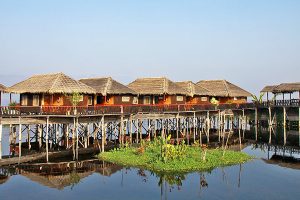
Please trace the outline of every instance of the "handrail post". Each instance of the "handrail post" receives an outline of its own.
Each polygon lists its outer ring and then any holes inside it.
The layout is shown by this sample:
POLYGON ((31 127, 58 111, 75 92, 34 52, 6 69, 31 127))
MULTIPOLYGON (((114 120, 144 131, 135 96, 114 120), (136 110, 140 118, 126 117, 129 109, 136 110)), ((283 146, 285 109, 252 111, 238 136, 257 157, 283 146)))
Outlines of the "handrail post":
POLYGON ((124 111, 123 109, 123 105, 122 106, 121 104, 120 109, 122 115, 124 111))

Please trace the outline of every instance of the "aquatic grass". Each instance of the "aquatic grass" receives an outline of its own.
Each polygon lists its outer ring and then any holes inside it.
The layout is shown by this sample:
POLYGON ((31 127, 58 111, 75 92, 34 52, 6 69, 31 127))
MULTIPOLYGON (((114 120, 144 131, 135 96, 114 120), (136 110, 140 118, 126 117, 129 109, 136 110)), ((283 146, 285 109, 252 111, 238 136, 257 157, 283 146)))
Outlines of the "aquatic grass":
POLYGON ((165 161, 160 158, 161 152, 160 147, 148 145, 143 153, 138 153, 138 148, 132 147, 120 148, 112 150, 108 152, 104 152, 99 154, 98 159, 128 167, 135 167, 145 169, 156 172, 173 173, 182 173, 196 171, 208 171, 218 167, 233 165, 249 161, 252 157, 242 152, 227 150, 223 157, 223 149, 207 149, 205 161, 201 158, 204 151, 199 147, 191 146, 186 146, 186 155, 179 159, 172 159, 165 161))

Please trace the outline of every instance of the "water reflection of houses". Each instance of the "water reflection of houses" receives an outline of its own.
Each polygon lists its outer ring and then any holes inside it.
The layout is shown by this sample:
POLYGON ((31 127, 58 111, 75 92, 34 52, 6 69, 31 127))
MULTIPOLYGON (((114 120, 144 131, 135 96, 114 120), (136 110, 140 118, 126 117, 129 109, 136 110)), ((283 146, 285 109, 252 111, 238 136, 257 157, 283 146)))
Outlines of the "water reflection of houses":
POLYGON ((22 165, 17 168, 19 174, 27 178, 44 186, 61 190, 68 186, 72 187, 80 182, 80 180, 85 178, 95 173, 99 173, 103 176, 110 176, 123 168, 117 165, 96 160, 87 160, 89 161, 71 162, 50 163, 46 164, 34 164, 22 165))

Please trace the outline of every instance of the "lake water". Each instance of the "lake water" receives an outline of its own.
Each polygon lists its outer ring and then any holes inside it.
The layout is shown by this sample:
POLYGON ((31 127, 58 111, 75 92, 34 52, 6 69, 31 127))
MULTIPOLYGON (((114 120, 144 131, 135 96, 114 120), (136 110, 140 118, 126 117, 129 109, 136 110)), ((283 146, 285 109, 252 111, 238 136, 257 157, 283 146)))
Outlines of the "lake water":
POLYGON ((107 167, 96 167, 104 163, 92 161, 86 163, 92 163, 90 172, 86 167, 83 172, 77 167, 77 174, 75 169, 69 174, 62 174, 58 171, 52 171, 53 176, 37 172, 32 172, 28 169, 21 170, 17 168, 0 168, 0 172, 4 173, 8 171, 13 175, 0 179, 0 200, 19 199, 42 200, 51 199, 70 199, 74 200, 105 199, 166 199, 239 199, 298 199, 300 195, 300 164, 299 160, 300 155, 296 153, 284 152, 289 159, 284 160, 279 156, 284 154, 277 149, 275 157, 275 148, 269 151, 265 144, 262 149, 254 145, 250 144, 245 146, 243 151, 258 158, 244 164, 214 169, 209 172, 200 172, 181 175, 158 175, 145 170, 133 168, 124 168, 117 166, 107 164, 107 167), (277 158, 276 161, 269 158, 277 158))

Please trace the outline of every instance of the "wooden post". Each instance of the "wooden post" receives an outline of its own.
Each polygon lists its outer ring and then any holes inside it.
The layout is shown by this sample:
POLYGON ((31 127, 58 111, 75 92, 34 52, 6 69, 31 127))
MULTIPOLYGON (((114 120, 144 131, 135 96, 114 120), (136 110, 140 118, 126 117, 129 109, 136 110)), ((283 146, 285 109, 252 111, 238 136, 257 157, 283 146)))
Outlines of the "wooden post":
POLYGON ((133 126, 132 120, 132 116, 131 114, 129 119, 130 121, 130 146, 132 144, 132 140, 133 126))
POLYGON ((78 127, 79 129, 78 124, 78 117, 76 117, 76 130, 75 128, 76 132, 76 159, 77 161, 79 157, 78 156, 79 147, 79 143, 78 130, 79 132, 78 127))
POLYGON ((31 141, 30 134, 31 128, 29 124, 28 126, 27 133, 28 147, 29 151, 31 148, 31 142, 30 139, 31 141))
POLYGON ((208 110, 207 113, 207 117, 206 121, 207 127, 206 126, 207 130, 207 143, 209 143, 210 129, 210 115, 208 110))
POLYGON ((156 138, 157 128, 157 119, 154 119, 154 138, 156 138))
POLYGON ((38 137, 39 149, 41 149, 42 145, 42 138, 43 130, 42 126, 44 125, 39 124, 38 127, 38 137))
POLYGON ((54 125, 55 129, 55 144, 58 148, 59 147, 59 143, 58 145, 59 141, 58 143, 59 139, 58 141, 59 137, 59 124, 56 124, 54 125))
POLYGON ((75 145, 75 138, 76 124, 76 120, 77 119, 73 118, 73 122, 72 137, 72 146, 73 160, 77 159, 76 158, 75 145))
POLYGON ((163 118, 161 122, 162 124, 162 130, 161 137, 164 138, 165 138, 165 125, 164 120, 163 118))
POLYGON ((241 137, 241 116, 239 116, 238 121, 239 119, 238 127, 239 141, 240 152, 242 150, 242 146, 241 142, 242 144, 241 137))
POLYGON ((121 144, 122 147, 124 144, 124 118, 123 114, 121 115, 120 124, 119 139, 121 141, 119 141, 121 144))
POLYGON ((66 147, 68 150, 69 146, 69 124, 66 124, 66 130, 65 128, 66 134, 65 132, 66 138, 66 147))
POLYGON ((270 106, 268 107, 269 113, 269 121, 268 119, 269 123, 269 144, 271 144, 272 136, 272 125, 273 127, 272 120, 271 107, 270 106))
POLYGON ((136 143, 140 142, 139 141, 139 136, 138 138, 139 134, 139 119, 137 119, 135 120, 136 130, 136 143))
POLYGON ((105 132, 105 123, 104 119, 105 121, 104 116, 103 114, 102 118, 101 123, 102 121, 101 126, 101 134, 102 132, 101 141, 101 152, 104 152, 104 150, 105 146, 104 148, 106 138, 104 137, 106 137, 105 132))
POLYGON ((49 117, 47 117, 46 120, 46 160, 47 164, 49 160, 48 149, 48 140, 49 126, 49 117))
POLYGON ((221 114, 219 109, 218 112, 218 142, 220 142, 221 138, 221 129, 220 131, 221 127, 221 114))
MULTIPOLYGON (((298 126, 299 140, 299 147, 300 145, 300 107, 297 109, 299 110, 298 113, 298 126)), ((300 91, 299 94, 300 96, 300 91)))
POLYGON ((179 144, 179 113, 177 113, 176 120, 176 143, 179 144))
POLYGON ((22 143, 22 125, 20 121, 21 121, 20 116, 19 119, 19 162, 20 164, 20 160, 22 153, 21 147, 22 143))
POLYGON ((283 121, 284 135, 284 145, 286 145, 286 108, 284 105, 283 109, 283 113, 284 117, 283 115, 283 121))
POLYGON ((87 144, 86 149, 90 144, 90 123, 88 123, 87 126, 87 144))
POLYGON ((193 118, 193 135, 194 139, 193 140, 195 144, 196 140, 196 138, 195 140, 196 136, 196 115, 194 111, 193 115, 194 113, 193 118))
POLYGON ((256 142, 258 138, 258 110, 259 109, 255 108, 255 138, 256 142))
POLYGON ((243 114, 242 119, 242 124, 243 136, 243 140, 245 136, 245 133, 247 122, 245 115, 245 111, 246 110, 242 109, 242 116, 243 114))
POLYGON ((140 143, 142 141, 142 137, 143 127, 143 118, 141 117, 139 121, 139 130, 140 134, 139 132, 140 136, 140 143))
POLYGON ((3 128, 2 121, 1 123, 2 118, 0 118, 0 159, 2 159, 2 134, 3 128))

